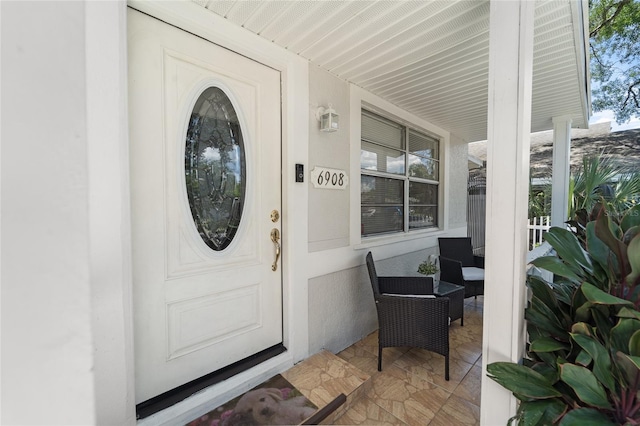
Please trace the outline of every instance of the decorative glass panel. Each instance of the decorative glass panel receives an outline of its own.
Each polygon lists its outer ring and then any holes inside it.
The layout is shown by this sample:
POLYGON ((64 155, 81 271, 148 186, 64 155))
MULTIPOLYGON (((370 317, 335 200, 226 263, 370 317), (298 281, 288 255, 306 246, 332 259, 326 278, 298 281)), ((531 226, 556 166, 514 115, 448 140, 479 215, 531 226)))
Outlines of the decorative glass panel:
POLYGON ((193 219, 203 241, 213 250, 220 251, 227 247, 233 239, 240 223, 245 199, 246 186, 245 178, 246 174, 245 151, 242 133, 237 115, 230 100, 222 90, 216 87, 210 87, 203 92, 196 102, 191 115, 186 137, 185 164, 186 189, 193 219))

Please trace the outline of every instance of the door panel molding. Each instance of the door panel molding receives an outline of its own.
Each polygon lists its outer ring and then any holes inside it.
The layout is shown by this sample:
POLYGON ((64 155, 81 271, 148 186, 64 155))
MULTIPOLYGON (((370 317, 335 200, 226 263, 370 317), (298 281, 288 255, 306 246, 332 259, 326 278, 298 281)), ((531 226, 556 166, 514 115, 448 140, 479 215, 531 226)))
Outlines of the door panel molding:
MULTIPOLYGON (((308 356, 308 264, 307 244, 308 190, 307 185, 295 183, 295 163, 307 164, 308 158, 308 147, 309 65, 307 61, 213 14, 207 14, 203 8, 190 2, 156 2, 128 0, 129 6, 215 43, 278 70, 282 72, 282 165, 282 175, 283 203, 281 212, 282 220, 282 244, 289 249, 284 252, 282 276, 284 288, 284 343, 289 350, 265 361, 258 366, 240 375, 229 377, 187 399, 181 398, 175 400, 180 402, 148 419, 139 420, 138 425, 185 423, 197 415, 206 411, 206 405, 221 404, 235 396, 240 390, 255 385, 280 372, 308 356)), ((129 383, 133 388, 134 380, 130 372, 129 383)), ((133 348, 128 346, 127 352, 132 358, 133 348)))
POLYGON ((283 342, 283 285, 281 272, 272 272, 271 210, 282 208, 281 179, 281 77, 280 72, 141 13, 130 11, 129 63, 131 134, 131 164, 136 373, 136 401, 143 402, 283 342), (192 165, 189 182, 196 198, 187 196, 185 165, 187 143, 194 144, 189 159, 192 165), (237 199, 244 204, 239 222, 230 222, 230 202, 237 199), (190 203, 198 203, 200 225, 195 225, 190 203), (220 239, 221 246, 203 241, 210 235, 220 239), (198 123, 192 135, 187 139, 188 123, 198 123), (229 226, 237 225, 239 230, 231 235, 229 226), (224 175, 229 178, 228 186, 222 186, 224 175))

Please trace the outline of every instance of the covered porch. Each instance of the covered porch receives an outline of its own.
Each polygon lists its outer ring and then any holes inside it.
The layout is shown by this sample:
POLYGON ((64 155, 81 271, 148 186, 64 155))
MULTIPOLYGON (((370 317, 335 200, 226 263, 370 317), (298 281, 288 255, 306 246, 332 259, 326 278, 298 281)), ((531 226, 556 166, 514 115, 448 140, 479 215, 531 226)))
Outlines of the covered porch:
MULTIPOLYGON (((8 359, 19 360, 28 352, 31 360, 2 378, 17 391, 5 415, 11 421, 24 413, 25 401, 42 400, 50 423, 135 424, 134 328, 129 159, 127 58, 127 9, 135 10, 278 71, 281 79, 283 344, 287 352, 205 391, 210 400, 226 400, 270 375, 284 371, 326 349, 366 372, 371 363, 369 347, 377 324, 363 259, 369 249, 381 262, 381 274, 415 274, 415 264, 437 251, 437 237, 466 235, 467 143, 488 139, 485 297, 466 301, 474 319, 451 329, 467 373, 456 378, 456 387, 436 389, 443 397, 442 408, 432 409, 434 421, 451 421, 461 409, 447 407, 447 401, 466 400, 474 423, 502 424, 515 413, 516 402, 510 393, 485 377, 487 362, 520 360, 525 345, 524 323, 529 132, 555 129, 557 142, 556 207, 564 205, 570 127, 586 128, 590 111, 586 28, 587 4, 583 1, 418 1, 261 2, 196 0, 189 2, 70 2, 55 8, 23 2, 1 7, 3 26, 16 48, 2 51, 16 89, 2 95, 17 106, 5 112, 4 138, 20 141, 35 107, 20 100, 39 98, 38 111, 49 123, 31 148, 40 165, 29 172, 35 182, 3 195, 3 208, 19 232, 3 233, 3 242, 17 249, 3 253, 3 282, 16 281, 10 306, 3 305, 3 327, 17 326, 7 335, 8 359), (441 152, 435 224, 427 229, 411 230, 407 222, 397 233, 363 236, 361 190, 362 112, 365 108, 402 126, 437 136, 441 152), (308 173, 317 165, 346 171, 350 184, 342 191, 324 192, 311 186, 308 173), (319 132, 316 110, 329 102, 340 115, 340 131, 329 134, 319 132), (54 207, 47 217, 25 217, 22 210, 41 211, 42 200, 54 207), (483 395, 460 395, 467 377, 483 395), (33 268, 34 254, 22 241, 39 241, 38 268, 33 268), (296 164, 305 166, 305 183, 296 182, 296 164), (17 284, 31 282, 39 297, 17 284), (60 39, 41 37, 47 28, 60 39), (73 330, 70 342, 59 330, 73 330), (50 123, 72 123, 60 130, 50 123)), ((412 351, 398 352, 388 369, 425 373, 425 368, 404 363, 412 351)), ((392 399, 375 393, 376 382, 387 376, 373 374, 368 399, 385 410, 392 399)), ((3 161, 3 178, 12 179, 25 173, 19 162, 3 161)), ((3 158, 22 158, 22 146, 3 147, 3 158)), ((175 419, 198 408, 192 405, 174 410, 175 419)), ((352 408, 342 419, 356 419, 359 408, 352 408)), ((413 423, 398 412, 399 421, 413 423)))

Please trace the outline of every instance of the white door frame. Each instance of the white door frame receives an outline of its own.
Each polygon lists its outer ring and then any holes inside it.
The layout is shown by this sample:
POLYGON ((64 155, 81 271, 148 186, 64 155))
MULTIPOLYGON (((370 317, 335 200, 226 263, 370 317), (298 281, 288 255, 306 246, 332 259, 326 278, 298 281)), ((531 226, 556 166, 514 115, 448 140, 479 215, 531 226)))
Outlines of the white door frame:
MULTIPOLYGON (((92 175, 97 178, 90 183, 90 216, 93 248, 112 248, 121 260, 119 266, 106 273, 112 281, 116 301, 93 300, 93 310, 103 324, 122 324, 119 330, 94 324, 94 338, 96 347, 112 348, 113 353, 103 356, 104 373, 96 372, 96 394, 99 399, 110 402, 97 407, 97 422, 108 424, 135 424, 131 296, 131 269, 128 138, 126 104, 127 71, 126 32, 126 5, 124 1, 101 3, 86 2, 87 62, 88 75, 87 84, 88 108, 96 119, 88 123, 88 133, 96 135, 88 141, 89 160, 95 159, 92 175), (107 182, 119 182, 107 190, 103 187, 107 182), (111 95, 107 103, 102 102, 105 93, 111 95), (112 139, 105 141, 105 128, 112 139)), ((134 8, 278 70, 282 76, 282 209, 284 343, 288 351, 203 392, 138 424, 159 424, 185 419, 231 398, 308 356, 308 300, 307 249, 308 185, 295 183, 295 163, 308 164, 308 63, 301 58, 237 26, 191 2, 168 2, 130 1, 129 5, 134 8)), ((104 274, 105 270, 95 263, 91 268, 104 274)))

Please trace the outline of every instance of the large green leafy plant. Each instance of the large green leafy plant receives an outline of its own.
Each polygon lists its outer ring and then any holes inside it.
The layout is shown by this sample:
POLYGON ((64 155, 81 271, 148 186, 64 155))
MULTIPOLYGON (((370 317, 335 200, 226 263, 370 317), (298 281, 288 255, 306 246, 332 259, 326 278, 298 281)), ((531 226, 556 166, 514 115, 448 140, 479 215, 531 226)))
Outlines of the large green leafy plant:
POLYGON ((600 208, 595 216, 582 215, 584 220, 575 222, 576 233, 560 228, 551 228, 546 238, 558 255, 535 259, 534 265, 552 272, 555 278, 553 283, 534 276, 527 277, 527 285, 531 291, 531 297, 525 312, 529 341, 525 358, 521 364, 500 362, 489 364, 487 368, 490 377, 512 392, 520 402, 517 414, 510 422, 515 420, 524 425, 575 425, 640 424, 640 269, 640 205, 629 210, 621 217, 600 208))

